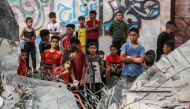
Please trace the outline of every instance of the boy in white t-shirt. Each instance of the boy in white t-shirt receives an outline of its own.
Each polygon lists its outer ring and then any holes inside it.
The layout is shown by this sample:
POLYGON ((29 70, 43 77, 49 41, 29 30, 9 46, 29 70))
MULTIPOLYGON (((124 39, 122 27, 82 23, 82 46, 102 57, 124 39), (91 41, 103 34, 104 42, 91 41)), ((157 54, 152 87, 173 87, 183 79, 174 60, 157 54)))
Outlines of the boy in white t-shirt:
POLYGON ((60 25, 56 20, 56 13, 54 12, 50 12, 49 14, 49 18, 51 22, 51 23, 48 24, 47 28, 50 32, 50 38, 51 40, 51 36, 54 35, 59 35, 61 31, 60 25))

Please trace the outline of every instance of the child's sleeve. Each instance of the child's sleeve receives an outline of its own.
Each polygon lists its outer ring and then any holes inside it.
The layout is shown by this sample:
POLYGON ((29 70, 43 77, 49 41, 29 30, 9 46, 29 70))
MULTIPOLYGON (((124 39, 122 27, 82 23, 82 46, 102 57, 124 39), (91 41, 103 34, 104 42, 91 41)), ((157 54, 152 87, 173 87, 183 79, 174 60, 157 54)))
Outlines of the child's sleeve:
POLYGON ((61 65, 63 61, 63 57, 61 53, 60 57, 60 61, 59 64, 61 65))
POLYGON ((127 48, 126 50, 127 46, 127 43, 126 43, 122 45, 120 49, 121 51, 122 53, 122 51, 126 53, 127 53, 127 48))
POLYGON ((63 33, 63 31, 60 23, 59 22, 57 29, 57 31, 55 32, 63 33))
POLYGON ((140 56, 144 56, 145 54, 145 50, 143 46, 142 46, 140 50, 140 56))
POLYGON ((109 57, 107 55, 106 60, 106 67, 109 66, 109 57))

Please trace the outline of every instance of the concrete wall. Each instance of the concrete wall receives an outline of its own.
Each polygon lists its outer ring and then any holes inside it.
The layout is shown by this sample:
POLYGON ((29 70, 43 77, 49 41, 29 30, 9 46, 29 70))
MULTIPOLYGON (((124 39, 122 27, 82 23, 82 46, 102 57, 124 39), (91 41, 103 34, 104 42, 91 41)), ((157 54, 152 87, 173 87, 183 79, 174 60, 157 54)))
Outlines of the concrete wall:
POLYGON ((100 49, 104 50, 108 55, 109 51, 109 46, 111 43, 111 38, 107 36, 107 31, 113 19, 114 15, 113 15, 115 11, 120 10, 124 13, 125 20, 128 24, 130 28, 132 27, 136 27, 140 28, 140 32, 141 36, 139 41, 145 46, 146 50, 151 49, 156 49, 156 42, 158 34, 164 29, 166 21, 170 19, 170 5, 171 0, 165 0, 161 2, 161 0, 8 0, 16 19, 17 19, 20 29, 25 26, 25 18, 29 16, 33 17, 34 21, 34 28, 37 29, 37 35, 39 32, 39 30, 46 28, 49 22, 48 13, 54 10, 57 14, 57 20, 62 24, 63 28, 66 24, 71 23, 78 25, 77 20, 78 16, 83 15, 88 19, 88 15, 89 11, 93 9, 97 10, 98 14, 97 19, 101 20, 101 33, 100 42, 100 49))
MULTIPOLYGON (((88 15, 89 11, 93 9, 97 10, 98 14, 97 18, 102 22, 102 27, 101 32, 102 30, 102 36, 105 36, 110 25, 113 19, 115 11, 120 10, 124 13, 125 13, 125 21, 128 23, 129 27, 139 27, 140 29, 141 38, 140 39, 144 46, 148 49, 152 48, 155 49, 156 47, 155 43, 158 35, 161 30, 164 28, 160 25, 164 25, 167 20, 170 19, 170 0, 165 0, 161 2, 160 1, 160 0, 129 0, 8 0, 14 13, 19 25, 20 29, 25 25, 25 21, 24 23, 25 18, 29 16, 33 17, 34 21, 34 28, 38 30, 43 29, 41 28, 46 28, 48 23, 49 23, 48 14, 49 12, 54 11, 57 13, 57 20, 64 26, 69 23, 73 23, 77 25, 78 25, 77 20, 78 16, 82 15, 86 17, 88 20, 88 15)), ((105 38, 101 38, 102 40, 105 38)), ((106 38, 104 39, 108 39, 110 38, 106 38)))

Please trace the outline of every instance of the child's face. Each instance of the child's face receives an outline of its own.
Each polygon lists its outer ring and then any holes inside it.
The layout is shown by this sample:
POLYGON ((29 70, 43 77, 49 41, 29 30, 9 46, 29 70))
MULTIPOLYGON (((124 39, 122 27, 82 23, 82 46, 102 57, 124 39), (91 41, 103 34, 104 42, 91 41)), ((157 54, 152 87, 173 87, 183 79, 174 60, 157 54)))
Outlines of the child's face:
POLYGON ((51 17, 50 20, 53 24, 54 23, 56 22, 56 17, 51 17))
POLYGON ((116 18, 117 21, 122 21, 123 19, 123 14, 119 13, 117 13, 116 18))
POLYGON ((96 54, 96 51, 97 49, 95 45, 91 45, 88 50, 89 50, 89 53, 92 54, 96 54))
POLYGON ((54 49, 57 48, 59 41, 56 39, 52 39, 50 43, 52 49, 53 47, 54 49))
POLYGON ((26 60, 27 56, 27 54, 28 53, 24 52, 22 53, 21 54, 21 60, 26 60))
POLYGON ((94 14, 90 14, 89 17, 90 15, 90 19, 96 19, 96 15, 94 14))
POLYGON ((115 47, 111 47, 110 49, 111 55, 116 55, 117 53, 117 49, 115 47))
POLYGON ((139 37, 138 33, 137 33, 133 31, 132 30, 129 34, 130 39, 132 43, 136 43, 139 37))
POLYGON ((64 69, 69 70, 71 67, 71 61, 68 61, 64 63, 64 69))
POLYGON ((77 56, 77 52, 73 52, 68 56, 73 59, 77 56))
POLYGON ((169 47, 165 44, 164 43, 163 52, 164 54, 168 54, 172 51, 170 47, 169 47))
POLYGON ((99 56, 100 58, 104 58, 104 54, 102 53, 100 53, 99 56))
POLYGON ((49 35, 49 34, 45 36, 42 38, 46 41, 48 41, 50 36, 49 35))
POLYGON ((85 21, 86 20, 80 19, 78 20, 80 21, 78 21, 80 25, 84 25, 85 21))
POLYGON ((32 27, 33 23, 33 20, 28 20, 27 23, 27 27, 32 27))
POLYGON ((71 27, 69 27, 65 28, 67 29, 67 32, 69 35, 73 35, 74 33, 74 29, 71 27))

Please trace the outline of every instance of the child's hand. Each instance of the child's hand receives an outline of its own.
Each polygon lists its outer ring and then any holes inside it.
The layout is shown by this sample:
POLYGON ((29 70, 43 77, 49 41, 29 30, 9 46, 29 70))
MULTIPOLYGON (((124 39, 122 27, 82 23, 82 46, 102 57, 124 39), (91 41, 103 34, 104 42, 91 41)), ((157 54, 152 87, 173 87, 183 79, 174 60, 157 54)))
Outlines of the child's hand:
POLYGON ((31 42, 34 42, 35 41, 35 37, 33 36, 31 40, 31 42))
POLYGON ((79 81, 78 80, 74 80, 72 84, 71 83, 71 87, 73 87, 78 88, 79 84, 79 81))
POLYGON ((28 38, 24 38, 24 41, 28 42, 32 41, 28 38))
POLYGON ((81 79, 80 82, 80 86, 83 86, 85 82, 84 83, 84 79, 81 79))
POLYGON ((110 67, 111 71, 112 72, 116 72, 115 68, 114 67, 110 67))

